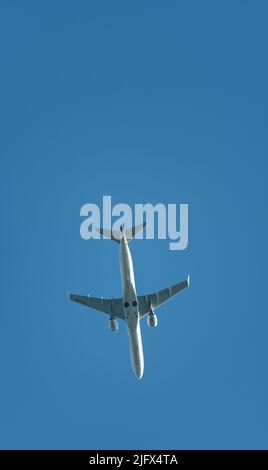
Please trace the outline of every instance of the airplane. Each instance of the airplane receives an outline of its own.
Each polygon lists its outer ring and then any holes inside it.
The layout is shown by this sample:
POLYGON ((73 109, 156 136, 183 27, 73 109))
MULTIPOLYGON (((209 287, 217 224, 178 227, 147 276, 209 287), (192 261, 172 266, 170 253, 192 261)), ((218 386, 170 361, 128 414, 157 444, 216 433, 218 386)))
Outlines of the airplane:
POLYGON ((121 279, 123 298, 118 298, 106 299, 73 294, 69 294, 70 301, 71 300, 105 313, 109 315, 109 331, 118 331, 118 319, 126 321, 130 347, 130 351, 132 367, 137 379, 141 379, 144 371, 144 360, 140 324, 140 320, 147 315, 147 322, 149 327, 156 327, 158 323, 157 317, 154 311, 162 304, 189 286, 189 274, 186 280, 151 294, 138 296, 136 291, 132 259, 128 243, 146 226, 145 222, 126 230, 122 224, 119 231, 112 231, 101 228, 97 229, 100 234, 120 244, 120 265, 121 279))

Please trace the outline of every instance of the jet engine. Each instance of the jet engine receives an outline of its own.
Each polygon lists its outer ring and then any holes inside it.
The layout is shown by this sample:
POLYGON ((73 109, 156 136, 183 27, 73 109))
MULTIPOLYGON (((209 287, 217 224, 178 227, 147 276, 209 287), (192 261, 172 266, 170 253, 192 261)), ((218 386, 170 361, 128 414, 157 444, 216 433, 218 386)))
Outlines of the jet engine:
POLYGON ((110 317, 109 322, 109 331, 117 331, 119 328, 118 322, 116 318, 114 317, 110 317))
POLYGON ((147 323, 149 327, 156 327, 158 323, 157 317, 154 312, 153 309, 147 316, 147 323))

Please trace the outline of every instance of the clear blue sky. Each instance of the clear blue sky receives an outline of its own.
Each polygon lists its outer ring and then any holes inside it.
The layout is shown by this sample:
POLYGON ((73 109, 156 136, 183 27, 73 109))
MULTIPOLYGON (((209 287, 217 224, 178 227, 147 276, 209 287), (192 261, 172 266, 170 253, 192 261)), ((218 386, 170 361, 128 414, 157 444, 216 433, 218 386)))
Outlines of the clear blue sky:
POLYGON ((6 1, 0 3, 0 159, 1 223, 0 424, 0 448, 165 448, 197 449, 220 448, 268 448, 267 291, 267 79, 267 1, 188 1, 89 2, 85 1, 6 1), (149 292, 191 276, 191 287, 159 310, 159 328, 149 329, 145 321, 142 325, 145 359, 145 373, 142 381, 137 381, 131 370, 126 329, 123 323, 118 334, 109 334, 106 316, 68 301, 66 291, 111 297, 121 294, 118 260, 118 246, 110 241, 83 241, 80 236, 80 207, 87 202, 101 203, 103 194, 111 194, 114 203, 189 203, 189 248, 182 252, 168 251, 168 241, 135 241, 131 243, 138 293, 149 292))

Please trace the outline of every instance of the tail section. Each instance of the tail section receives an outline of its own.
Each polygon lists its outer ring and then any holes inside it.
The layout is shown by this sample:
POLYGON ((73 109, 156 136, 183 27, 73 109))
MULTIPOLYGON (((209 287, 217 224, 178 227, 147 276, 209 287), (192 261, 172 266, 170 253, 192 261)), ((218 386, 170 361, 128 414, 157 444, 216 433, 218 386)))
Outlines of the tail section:
POLYGON ((102 235, 118 243, 120 243, 121 238, 125 235, 126 241, 129 242, 142 230, 146 227, 146 222, 143 223, 136 226, 134 226, 130 229, 124 230, 124 226, 123 225, 120 227, 120 231, 113 230, 113 231, 101 228, 96 228, 97 231, 102 235))

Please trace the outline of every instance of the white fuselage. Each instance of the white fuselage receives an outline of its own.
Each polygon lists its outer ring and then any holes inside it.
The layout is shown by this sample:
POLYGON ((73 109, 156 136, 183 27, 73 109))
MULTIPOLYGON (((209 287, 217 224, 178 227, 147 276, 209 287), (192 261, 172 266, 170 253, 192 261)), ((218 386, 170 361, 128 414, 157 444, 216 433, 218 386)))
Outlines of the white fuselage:
POLYGON ((130 346, 131 360, 134 373, 139 380, 142 377, 144 369, 144 360, 141 335, 139 316, 138 303, 135 284, 133 266, 131 254, 125 236, 123 235, 120 241, 120 267, 123 297, 123 302, 125 318, 127 324, 130 346))

